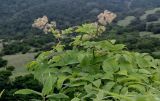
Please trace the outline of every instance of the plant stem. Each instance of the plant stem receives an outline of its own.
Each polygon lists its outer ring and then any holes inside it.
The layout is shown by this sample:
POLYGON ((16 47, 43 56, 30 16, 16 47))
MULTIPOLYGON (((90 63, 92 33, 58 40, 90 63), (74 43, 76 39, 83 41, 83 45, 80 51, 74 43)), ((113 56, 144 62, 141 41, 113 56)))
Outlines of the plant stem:
POLYGON ((99 23, 97 23, 97 27, 96 34, 97 36, 99 32, 98 31, 99 27, 99 23))
POLYGON ((42 101, 46 101, 46 98, 44 96, 42 101))

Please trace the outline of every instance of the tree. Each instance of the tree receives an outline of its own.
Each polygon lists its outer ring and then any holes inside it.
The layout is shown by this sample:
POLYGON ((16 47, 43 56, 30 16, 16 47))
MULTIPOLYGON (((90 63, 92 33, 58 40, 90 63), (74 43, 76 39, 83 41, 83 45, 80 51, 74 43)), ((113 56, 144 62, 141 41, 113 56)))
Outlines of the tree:
POLYGON ((7 60, 5 60, 0 57, 0 68, 3 67, 5 67, 7 64, 7 60))
POLYGON ((155 14, 151 14, 149 15, 148 15, 146 19, 147 19, 147 22, 157 21, 159 18, 159 16, 155 14))

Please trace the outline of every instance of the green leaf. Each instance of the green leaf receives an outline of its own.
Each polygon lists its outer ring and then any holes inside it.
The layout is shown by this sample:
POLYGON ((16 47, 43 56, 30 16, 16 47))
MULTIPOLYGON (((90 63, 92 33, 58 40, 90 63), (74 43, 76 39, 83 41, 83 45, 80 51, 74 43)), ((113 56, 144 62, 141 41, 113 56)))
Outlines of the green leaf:
POLYGON ((57 84, 57 88, 60 89, 62 88, 63 83, 68 77, 64 75, 59 75, 61 76, 58 76, 57 84))
POLYGON ((109 72, 104 74, 102 79, 113 80, 114 80, 114 77, 112 73, 109 72))
POLYGON ((80 81, 80 82, 71 83, 70 87, 75 87, 82 86, 87 84, 87 82, 80 81))
POLYGON ((124 87, 122 88, 120 93, 123 95, 127 94, 128 92, 128 88, 126 87, 124 87))
POLYGON ((0 99, 2 95, 5 90, 2 90, 0 93, 0 99))
POLYGON ((72 101, 80 101, 80 99, 76 97, 71 100, 72 101))
POLYGON ((78 54, 80 54, 76 51, 72 50, 73 51, 67 51, 62 54, 61 54, 57 57, 59 58, 55 60, 59 60, 54 62, 57 62, 52 65, 54 66, 65 66, 74 64, 79 63, 78 58, 78 54))
POLYGON ((93 89, 92 84, 88 84, 90 85, 85 85, 84 88, 87 93, 93 92, 92 91, 92 87, 93 89))
POLYGON ((104 97, 104 92, 103 91, 99 91, 97 95, 95 96, 97 96, 95 100, 94 98, 94 101, 102 101, 104 97))
POLYGON ((41 96, 43 95, 39 92, 29 89, 22 89, 17 91, 16 90, 15 94, 21 94, 25 95, 30 94, 36 94, 41 96))
POLYGON ((115 46, 115 50, 121 50, 125 48, 125 45, 123 44, 118 44, 116 45, 115 46))
POLYGON ((31 101, 43 101, 41 100, 35 99, 31 99, 31 101))
POLYGON ((117 83, 113 82, 109 82, 103 86, 103 89, 107 90, 105 91, 110 91, 115 85, 117 83))
POLYGON ((62 52, 64 49, 65 45, 63 45, 59 43, 55 46, 53 46, 53 50, 54 49, 58 52, 62 52))
POLYGON ((144 69, 139 69, 139 73, 151 75, 151 74, 148 70, 144 69))
POLYGON ((47 95, 52 92, 53 88, 54 85, 57 80, 57 77, 52 77, 49 73, 49 76, 46 80, 43 86, 42 93, 43 95, 47 95))
POLYGON ((116 43, 116 40, 110 40, 111 43, 114 44, 116 43))
POLYGON ((146 67, 150 67, 150 65, 148 61, 143 57, 142 56, 137 54, 137 59, 136 57, 137 61, 136 61, 139 67, 142 68, 146 67))
POLYGON ((120 85, 116 85, 118 86, 114 86, 113 91, 114 93, 118 93, 119 94, 122 88, 122 86, 120 85))
POLYGON ((63 73, 67 73, 72 74, 72 69, 68 67, 64 67, 66 66, 63 67, 59 70, 63 73))
POLYGON ((132 85, 130 85, 129 84, 128 89, 132 89, 137 91, 138 92, 142 93, 142 94, 146 92, 146 90, 144 86, 136 84, 132 85))
POLYGON ((53 99, 66 99, 70 98, 66 95, 61 93, 57 94, 52 94, 47 96, 46 98, 53 99))
POLYGON ((115 72, 118 68, 118 64, 115 58, 113 57, 108 57, 108 59, 104 60, 103 65, 102 66, 104 71, 107 73, 109 72, 114 73, 114 70, 115 72))
POLYGON ((125 76, 129 75, 128 74, 127 70, 123 69, 125 70, 120 70, 117 74, 125 76))
POLYGON ((83 25, 78 27, 76 31, 77 32, 83 34, 96 34, 97 30, 97 25, 93 23, 88 23, 90 24, 83 24, 83 25))
POLYGON ((69 34, 73 33, 73 30, 75 29, 71 28, 67 28, 69 29, 62 30, 62 34, 69 34))
POLYGON ((93 82, 94 87, 95 85, 98 89, 100 87, 101 83, 101 79, 99 79, 93 82))

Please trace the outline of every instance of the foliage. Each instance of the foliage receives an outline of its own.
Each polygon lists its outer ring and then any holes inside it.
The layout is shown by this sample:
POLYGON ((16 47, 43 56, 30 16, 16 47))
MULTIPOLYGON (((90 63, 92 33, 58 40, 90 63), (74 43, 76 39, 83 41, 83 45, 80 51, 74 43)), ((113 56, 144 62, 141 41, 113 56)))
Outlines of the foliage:
MULTIPOLYGON (((126 46, 122 44, 116 44, 116 40, 109 40, 93 41, 105 31, 98 31, 105 26, 100 25, 96 25, 99 27, 94 27, 94 24, 84 24, 81 26, 79 26, 72 30, 68 29, 66 34, 59 30, 58 33, 53 33, 54 36, 59 35, 58 39, 58 43, 52 50, 41 53, 36 60, 32 62, 28 65, 28 69, 34 73, 34 77, 43 85, 43 89, 39 92, 34 90, 28 89, 24 89, 16 91, 15 94, 36 94, 40 96, 42 101, 160 101, 160 90, 159 86, 160 82, 160 74, 159 70, 160 66, 160 60, 155 59, 148 54, 144 53, 130 52, 125 50, 126 46), (77 35, 70 44, 73 48, 69 50, 65 49, 65 45, 62 44, 61 41, 69 33, 76 33, 77 35), (85 34, 92 37, 84 39, 85 34)), ((55 32, 55 28, 54 30, 51 32, 55 32)))
POLYGON ((0 93, 0 99, 2 95, 5 90, 2 90, 0 93))
POLYGON ((14 42, 10 44, 4 44, 3 47, 4 47, 2 51, 3 53, 3 54, 7 55, 14 54, 20 52, 25 53, 29 51, 30 49, 31 48, 27 45, 23 43, 18 42, 14 42))
MULTIPOLYGON (((134 16, 136 19, 133 21, 130 21, 134 19, 134 18, 129 19, 125 19, 132 23, 131 25, 124 28, 122 28, 128 31, 127 32, 123 30, 123 32, 120 27, 121 32, 120 33, 124 33, 126 34, 134 32, 132 31, 151 31, 155 33, 155 34, 159 34, 159 29, 160 27, 156 25, 156 26, 149 25, 149 29, 147 30, 146 29, 147 19, 145 20, 140 20, 141 16, 145 15, 146 17, 149 16, 148 18, 154 18, 151 16, 160 16, 158 15, 160 14, 155 12, 159 10, 155 7, 160 7, 160 1, 158 0, 123 0, 109 0, 105 1, 101 0, 33 0, 31 1, 25 0, 22 2, 18 0, 12 0, 12 2, 7 0, 0 0, 0 4, 1 8, 0 9, 2 13, 0 15, 1 16, 0 23, 0 35, 1 39, 9 40, 6 42, 11 44, 6 45, 8 46, 3 50, 3 53, 9 54, 13 54, 21 52, 24 53, 28 52, 30 48, 35 52, 43 50, 50 50, 51 48, 50 42, 53 42, 54 38, 49 34, 50 36, 41 34, 44 32, 31 28, 31 24, 35 18, 40 17, 38 16, 43 16, 42 14, 49 16, 49 19, 53 20, 53 19, 57 21, 57 27, 63 29, 64 29, 70 26, 78 25, 84 23, 91 22, 96 20, 96 15, 102 11, 102 10, 107 9, 111 10, 117 13, 118 17, 115 21, 115 23, 120 20, 124 20, 126 16, 134 16), (18 44, 10 43, 11 41, 12 40, 16 40, 18 44), (145 13, 144 15, 145 11, 146 9, 146 15, 145 13), (151 13, 153 15, 148 15, 151 13), (20 47, 22 48, 24 49, 20 49, 20 47), (130 6, 127 5, 129 4, 130 6)), ((132 48, 135 52, 138 49, 133 46, 132 48)), ((113 29, 119 33, 119 30, 120 29, 113 29)), ((145 52, 146 49, 143 49, 140 51, 145 52)), ((117 36, 112 37, 115 39, 116 37, 117 36)), ((127 44, 131 44, 129 41, 127 44)), ((157 52, 157 46, 155 46, 157 52)), ((146 50, 153 51, 149 49, 148 49, 146 50)), ((152 40, 152 37, 151 39, 148 40, 152 40)), ((137 42, 140 43, 142 42, 137 42)))
POLYGON ((0 68, 6 66, 7 64, 7 60, 5 60, 0 57, 0 68))
POLYGON ((28 99, 34 99, 34 98, 38 99, 40 97, 33 94, 34 95, 27 95, 21 96, 23 95, 14 95, 14 92, 17 90, 26 88, 31 89, 33 89, 37 91, 40 91, 42 87, 40 86, 42 85, 39 85, 38 81, 34 79, 33 75, 29 74, 28 75, 15 77, 14 80, 11 80, 10 77, 11 75, 11 71, 9 70, 10 71, 6 70, 1 71, 3 70, 1 70, 0 73, 0 92, 3 91, 3 93, 0 99, 2 101, 13 101, 17 100, 22 101, 28 101, 28 99), (6 89, 5 90, 5 91, 2 90, 6 89))
POLYGON ((0 90, 1 92, 4 88, 5 90, 5 87, 7 87, 10 79, 8 78, 12 75, 11 71, 5 70, 1 70, 0 73, 0 83, 1 81, 0 86, 0 90))
POLYGON ((120 19, 130 14, 134 15, 138 15, 143 14, 145 9, 149 9, 160 6, 160 1, 158 0, 134 0, 131 4, 129 9, 128 6, 132 0, 109 0, 105 1, 101 0, 72 0, 43 0, 31 0, 33 1, 24 0, 23 2, 15 0, 10 1, 6 0, 0 0, 1 4, 0 5, 1 6, 0 11, 2 12, 0 15, 1 16, 0 23, 0 35, 13 38, 12 34, 13 35, 15 36, 19 33, 23 36, 28 36, 29 33, 35 34, 39 31, 31 30, 30 27, 31 24, 34 19, 40 16, 44 16, 42 14, 49 16, 49 18, 54 19, 58 22, 58 27, 62 28, 79 24, 89 21, 91 21, 95 20, 97 14, 101 12, 102 10, 107 9, 111 10, 115 12, 119 13, 119 19, 120 19))
POLYGON ((7 69, 5 70, 14 71, 15 69, 15 67, 13 66, 9 66, 5 68, 7 69))

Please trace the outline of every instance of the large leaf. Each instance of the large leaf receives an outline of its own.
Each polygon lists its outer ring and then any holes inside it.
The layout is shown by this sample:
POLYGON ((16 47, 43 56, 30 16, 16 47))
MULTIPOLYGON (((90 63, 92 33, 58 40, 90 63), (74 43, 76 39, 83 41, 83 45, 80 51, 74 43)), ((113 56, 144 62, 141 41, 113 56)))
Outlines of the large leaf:
POLYGON ((2 95, 5 90, 2 90, 0 93, 0 99, 2 95))
POLYGON ((128 74, 127 70, 123 69, 125 70, 121 70, 116 74, 120 75, 127 76, 128 74))
POLYGON ((46 98, 53 99, 68 99, 69 97, 67 95, 60 93, 59 94, 55 94, 47 95, 46 98))
POLYGON ((151 75, 151 74, 148 70, 144 69, 139 69, 138 73, 139 71, 139 73, 151 75))
POLYGON ((116 85, 115 87, 114 85, 113 91, 114 93, 118 93, 119 94, 122 88, 122 86, 120 85, 116 85))
POLYGON ((106 83, 103 87, 104 90, 109 91, 114 87, 116 83, 111 81, 111 82, 106 83))
POLYGON ((118 64, 115 58, 113 57, 108 57, 105 61, 104 59, 103 65, 104 66, 102 66, 104 71, 107 73, 109 72, 114 73, 117 69, 118 71, 118 64))
POLYGON ((92 88, 92 84, 87 84, 89 85, 85 85, 84 88, 87 93, 88 93, 92 92, 93 86, 92 88))
POLYGON ((55 62, 57 62, 52 65, 53 66, 65 66, 74 64, 79 63, 78 58, 78 54, 80 54, 76 51, 72 50, 73 51, 67 51, 62 54, 59 55, 59 57, 58 55, 56 59, 53 58, 53 61, 55 62))
POLYGON ((53 77, 49 74, 48 78, 46 78, 46 80, 43 86, 42 93, 43 95, 47 95, 51 93, 53 89, 53 87, 57 80, 57 77, 53 77))
POLYGON ((96 34, 97 30, 97 25, 93 23, 89 24, 83 24, 83 25, 78 27, 76 31, 76 32, 84 34, 96 34))
POLYGON ((99 88, 101 84, 101 80, 99 79, 95 81, 94 80, 93 85, 96 86, 98 88, 99 88))
POLYGON ((121 95, 124 95, 128 93, 128 87, 123 87, 120 91, 121 95))
POLYGON ((136 54, 137 56, 136 60, 137 58, 137 61, 136 61, 139 67, 142 68, 146 67, 150 67, 150 65, 148 61, 142 56, 138 54, 136 54))
POLYGON ((15 94, 25 94, 23 95, 32 94, 36 94, 41 96, 43 95, 39 92, 29 89, 22 89, 17 91, 16 90, 15 94))
POLYGON ((80 99, 76 97, 71 100, 72 101, 80 101, 80 99))
POLYGON ((99 91, 97 95, 96 94, 96 98, 92 101, 103 101, 104 95, 105 93, 103 91, 99 91))
POLYGON ((69 76, 61 75, 59 76, 58 77, 57 84, 57 88, 60 89, 62 88, 63 83, 68 77, 69 76))
POLYGON ((114 80, 114 78, 113 73, 109 72, 107 73, 105 73, 102 78, 102 79, 113 80, 114 80))
POLYGON ((144 92, 145 94, 146 90, 144 86, 143 85, 136 84, 128 86, 128 89, 132 89, 143 94, 144 92))

